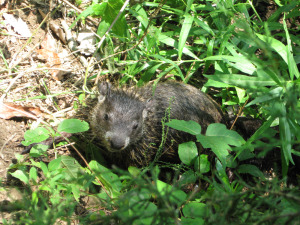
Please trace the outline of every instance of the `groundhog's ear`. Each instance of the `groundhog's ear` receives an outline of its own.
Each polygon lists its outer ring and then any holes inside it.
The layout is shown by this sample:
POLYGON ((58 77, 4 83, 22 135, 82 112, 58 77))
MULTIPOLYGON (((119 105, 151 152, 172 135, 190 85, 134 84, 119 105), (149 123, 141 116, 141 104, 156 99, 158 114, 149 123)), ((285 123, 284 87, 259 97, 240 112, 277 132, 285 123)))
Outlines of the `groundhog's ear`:
POLYGON ((98 100, 99 102, 103 102, 106 98, 110 96, 111 84, 107 82, 102 82, 98 84, 98 88, 99 94, 98 100))

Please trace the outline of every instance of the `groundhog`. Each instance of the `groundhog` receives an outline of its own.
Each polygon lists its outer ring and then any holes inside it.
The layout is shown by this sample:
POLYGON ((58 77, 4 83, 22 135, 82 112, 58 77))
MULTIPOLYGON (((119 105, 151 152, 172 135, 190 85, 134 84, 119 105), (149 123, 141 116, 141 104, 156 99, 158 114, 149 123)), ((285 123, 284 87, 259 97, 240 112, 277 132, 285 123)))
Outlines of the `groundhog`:
POLYGON ((104 147, 104 155, 117 166, 122 167, 127 167, 131 165, 140 167, 148 165, 159 153, 159 160, 171 162, 179 162, 177 150, 178 144, 195 139, 192 135, 172 129, 162 125, 162 120, 174 119, 185 120, 187 121, 192 120, 200 124, 204 133, 208 125, 212 123, 226 123, 223 114, 219 106, 208 96, 193 86, 173 81, 166 81, 168 82, 159 83, 155 89, 152 85, 148 85, 138 88, 118 88, 114 87, 109 83, 103 82, 98 85, 99 93, 98 102, 91 114, 90 122, 93 134, 104 147), (164 143, 162 134, 167 135, 164 143))

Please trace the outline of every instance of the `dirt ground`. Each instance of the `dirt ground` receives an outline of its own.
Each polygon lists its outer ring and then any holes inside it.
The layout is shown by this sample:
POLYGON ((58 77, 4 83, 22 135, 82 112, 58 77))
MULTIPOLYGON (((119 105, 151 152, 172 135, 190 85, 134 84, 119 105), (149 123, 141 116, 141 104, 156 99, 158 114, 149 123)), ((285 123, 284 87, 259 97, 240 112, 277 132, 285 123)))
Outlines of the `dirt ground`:
MULTIPOLYGON (((75 114, 74 105, 77 105, 79 94, 77 91, 82 89, 84 78, 85 68, 80 61, 80 56, 73 54, 66 43, 59 39, 57 34, 52 30, 47 33, 47 27, 55 25, 61 28, 61 21, 65 20, 69 27, 75 19, 75 14, 70 17, 65 17, 62 11, 56 12, 51 19, 43 21, 42 13, 46 14, 50 11, 48 1, 31 1, 0 1, 0 47, 1 51, 0 60, 0 123, 1 127, 0 138, 0 181, 5 186, 5 190, 0 188, 0 206, 5 206, 7 201, 12 201, 22 198, 22 194, 19 190, 21 187, 13 183, 9 178, 8 168, 16 158, 15 153, 20 154, 25 148, 20 144, 24 138, 25 131, 32 127, 36 127, 43 120, 54 127, 64 118, 70 118, 75 114), (13 15, 17 18, 22 19, 32 34, 32 38, 25 38, 21 37, 19 28, 6 24, 7 20, 6 14, 13 15), (35 113, 33 117, 29 118, 25 115, 16 115, 15 117, 13 112, 3 112, 3 104, 9 103, 14 106, 20 106, 21 111, 26 107, 32 107, 39 113, 35 113), (61 77, 57 80, 57 73, 53 73, 53 67, 58 68, 63 72, 61 77), (47 46, 46 56, 40 57, 41 46, 47 46), (47 57, 48 55, 59 61, 59 64, 49 61, 47 57)), ((10 218, 10 213, 0 213, 0 224, 3 218, 10 218)), ((67 11, 72 7, 68 7, 64 9, 67 11)))

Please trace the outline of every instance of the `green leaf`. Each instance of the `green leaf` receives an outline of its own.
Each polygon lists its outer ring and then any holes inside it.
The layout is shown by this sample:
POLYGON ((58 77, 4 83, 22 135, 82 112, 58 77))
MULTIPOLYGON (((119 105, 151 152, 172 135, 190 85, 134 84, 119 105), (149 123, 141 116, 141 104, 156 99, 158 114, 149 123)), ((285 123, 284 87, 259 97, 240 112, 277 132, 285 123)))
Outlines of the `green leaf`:
POLYGON ((97 162, 93 160, 93 161, 90 162, 89 165, 92 171, 95 172, 96 175, 102 183, 106 188, 108 190, 109 190, 112 195, 116 197, 117 196, 119 195, 122 187, 122 184, 118 176, 112 172, 108 169, 97 162))
POLYGON ((185 46, 186 42, 188 36, 194 19, 194 16, 190 15, 191 14, 186 14, 185 16, 184 14, 184 19, 181 31, 180 30, 179 40, 178 51, 179 59, 181 60, 182 53, 185 46))
MULTIPOLYGON (((102 17, 102 19, 108 23, 110 25, 112 24, 114 20, 117 16, 119 12, 123 5, 123 1, 121 0, 108 0, 108 4, 104 13, 102 17)), ((127 29, 127 25, 125 17, 125 12, 123 12, 118 19, 114 25, 112 29, 113 32, 118 35, 122 37, 124 37, 126 34, 127 29)))
POLYGON ((103 20, 104 21, 101 21, 98 27, 97 31, 97 35, 100 37, 104 36, 106 32, 110 26, 110 25, 107 21, 103 20))
POLYGON ((108 4, 107 2, 101 2, 100 4, 92 5, 93 14, 92 15, 98 16, 102 16, 105 12, 106 8, 108 4))
POLYGON ((181 190, 176 190, 175 188, 168 184, 158 179, 156 183, 158 192, 163 196, 170 196, 170 200, 175 204, 177 205, 181 205, 186 199, 187 195, 181 190))
POLYGON ((138 177, 139 174, 141 174, 141 170, 138 168, 133 166, 129 166, 128 169, 129 173, 134 177, 138 177))
POLYGON ((285 164, 288 165, 290 160, 294 165, 295 164, 292 158, 291 152, 292 144, 291 146, 292 140, 292 133, 287 118, 283 116, 279 118, 279 126, 280 138, 282 145, 282 149, 284 157, 285 164))
POLYGON ((196 122, 191 120, 189 121, 179 120, 173 119, 171 120, 164 125, 166 125, 174 129, 186 132, 193 135, 196 135, 201 133, 201 126, 197 123, 196 122))
POLYGON ((193 170, 189 170, 187 171, 186 171, 181 175, 179 180, 178 185, 181 186, 193 183, 195 183, 197 178, 196 174, 193 170))
POLYGON ((60 168, 61 168, 61 164, 60 166, 62 158, 60 157, 58 158, 53 160, 48 164, 48 168, 50 172, 54 171, 60 168))
POLYGON ((195 202, 190 202, 184 206, 182 210, 183 213, 185 217, 198 218, 204 218, 209 215, 208 214, 207 206, 203 203, 195 202))
POLYGON ((208 25, 203 21, 202 21, 198 18, 194 18, 195 23, 208 33, 212 35, 213 36, 215 36, 215 34, 213 30, 208 26, 210 25, 208 25))
POLYGON ((255 104, 261 103, 275 99, 280 97, 283 93, 283 89, 282 87, 278 87, 274 89, 267 92, 268 93, 263 93, 261 96, 257 97, 252 101, 245 106, 248 107, 255 104))
POLYGON ((179 144, 178 148, 178 152, 180 160, 185 164, 190 166, 191 165, 193 164, 195 159, 198 155, 198 151, 195 142, 190 141, 185 143, 179 144))
POLYGON ((195 225, 195 224, 199 225, 203 225, 205 224, 205 220, 204 220, 201 218, 181 218, 181 223, 179 224, 186 225, 195 225))
POLYGON ((36 184, 37 180, 37 169, 35 167, 31 167, 29 172, 29 176, 30 180, 33 180, 36 184))
MULTIPOLYGON (((65 173, 64 175, 66 180, 71 180, 76 179, 80 176, 79 175, 83 173, 82 168, 78 162, 73 158, 69 156, 63 155, 59 158, 61 158, 60 162, 61 162, 60 168, 65 168, 65 173)), ((51 165, 51 169, 52 169, 56 168, 57 164, 56 166, 57 161, 52 164, 54 165, 51 165)))
MULTIPOLYGON (((169 37, 166 35, 162 33, 160 33, 158 37, 158 40, 163 43, 172 47, 176 49, 178 49, 178 42, 173 39, 174 38, 169 37)), ((186 47, 183 47, 182 53, 183 53, 197 60, 200 60, 201 61, 195 54, 186 47)))
POLYGON ((75 133, 83 132, 88 130, 89 128, 89 126, 87 122, 76 119, 65 119, 67 120, 63 120, 59 125, 57 129, 58 131, 58 132, 75 133))
POLYGON ((45 155, 49 147, 48 145, 38 144, 36 145, 34 145, 31 149, 29 154, 31 157, 35 157, 35 158, 45 155))
POLYGON ((275 81, 271 79, 258 77, 248 76, 237 74, 224 74, 220 75, 203 75, 206 77, 215 81, 222 82, 231 85, 237 86, 241 88, 245 88, 245 89, 261 87, 266 86, 275 86, 276 84, 276 82, 275 81))
POLYGON ((208 155, 202 154, 200 156, 195 159, 195 162, 194 167, 195 171, 197 171, 202 174, 206 173, 210 171, 210 165, 211 165, 208 159, 208 155), (200 166, 199 168, 199 164, 200 162, 200 166))
POLYGON ((206 134, 206 136, 200 135, 202 134, 196 135, 198 141, 201 143, 204 148, 210 148, 217 156, 221 161, 223 165, 226 165, 226 158, 229 153, 228 152, 232 148, 228 145, 236 146, 240 146, 245 142, 243 138, 236 132, 231 130, 228 130, 224 124, 220 124, 214 123, 216 124, 210 124, 207 129, 206 134))
POLYGON ((77 17, 73 23, 71 24, 70 29, 72 29, 74 27, 78 20, 80 20, 82 17, 83 19, 90 15, 94 12, 93 7, 93 5, 91 5, 87 8, 78 16, 77 17))
POLYGON ((182 80, 184 80, 184 75, 183 75, 181 70, 177 64, 173 61, 166 58, 160 55, 156 54, 157 55, 150 55, 153 57, 159 60, 160 60, 165 63, 169 63, 170 64, 176 68, 182 80))
POLYGON ((39 143, 49 138, 50 132, 46 129, 42 127, 38 127, 38 128, 31 130, 27 130, 24 135, 24 137, 25 141, 22 141, 22 144, 26 146, 30 146, 28 145, 35 143, 39 143))
POLYGON ((221 55, 218 55, 214 56, 210 56, 203 59, 203 60, 207 61, 208 60, 220 60, 224 62, 226 62, 232 66, 245 73, 251 75, 256 71, 256 68, 251 61, 249 61, 246 57, 241 55, 237 56, 221 55))
POLYGON ((286 14, 284 14, 283 22, 285 33, 286 33, 287 43, 288 44, 286 49, 287 53, 287 57, 289 72, 291 80, 293 80, 295 75, 296 78, 299 78, 299 71, 297 67, 297 65, 293 56, 292 51, 293 51, 292 48, 291 40, 289 34, 287 26, 285 19, 286 14))
POLYGON ((269 36, 267 36, 256 33, 257 37, 264 41, 268 45, 276 51, 282 58, 285 62, 287 64, 288 64, 287 53, 287 49, 285 45, 281 42, 276 39, 269 36))
POLYGON ((264 179, 265 179, 264 175, 256 166, 248 164, 243 164, 241 165, 237 168, 237 171, 240 173, 246 173, 251 175, 257 177, 264 179))
POLYGON ((49 171, 48 170, 47 165, 43 162, 41 160, 40 165, 40 166, 45 176, 46 175, 47 175, 49 171))
POLYGON ((18 170, 10 174, 12 175, 12 176, 17 178, 26 184, 29 184, 29 180, 28 173, 27 175, 24 171, 20 170, 18 170))

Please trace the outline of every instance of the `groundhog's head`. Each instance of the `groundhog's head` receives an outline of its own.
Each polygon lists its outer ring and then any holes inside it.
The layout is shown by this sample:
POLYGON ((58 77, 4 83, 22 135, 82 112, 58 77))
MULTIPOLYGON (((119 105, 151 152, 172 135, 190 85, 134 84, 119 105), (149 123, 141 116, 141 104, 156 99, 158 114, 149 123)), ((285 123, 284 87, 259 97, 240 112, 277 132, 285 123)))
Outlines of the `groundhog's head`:
POLYGON ((112 88, 111 83, 103 82, 98 85, 99 91, 98 103, 93 112, 92 127, 95 134, 102 139, 108 150, 112 152, 116 152, 124 150, 128 148, 141 140, 143 136, 144 120, 147 116, 148 107, 147 106, 151 100, 144 102, 137 97, 133 91, 112 88))

